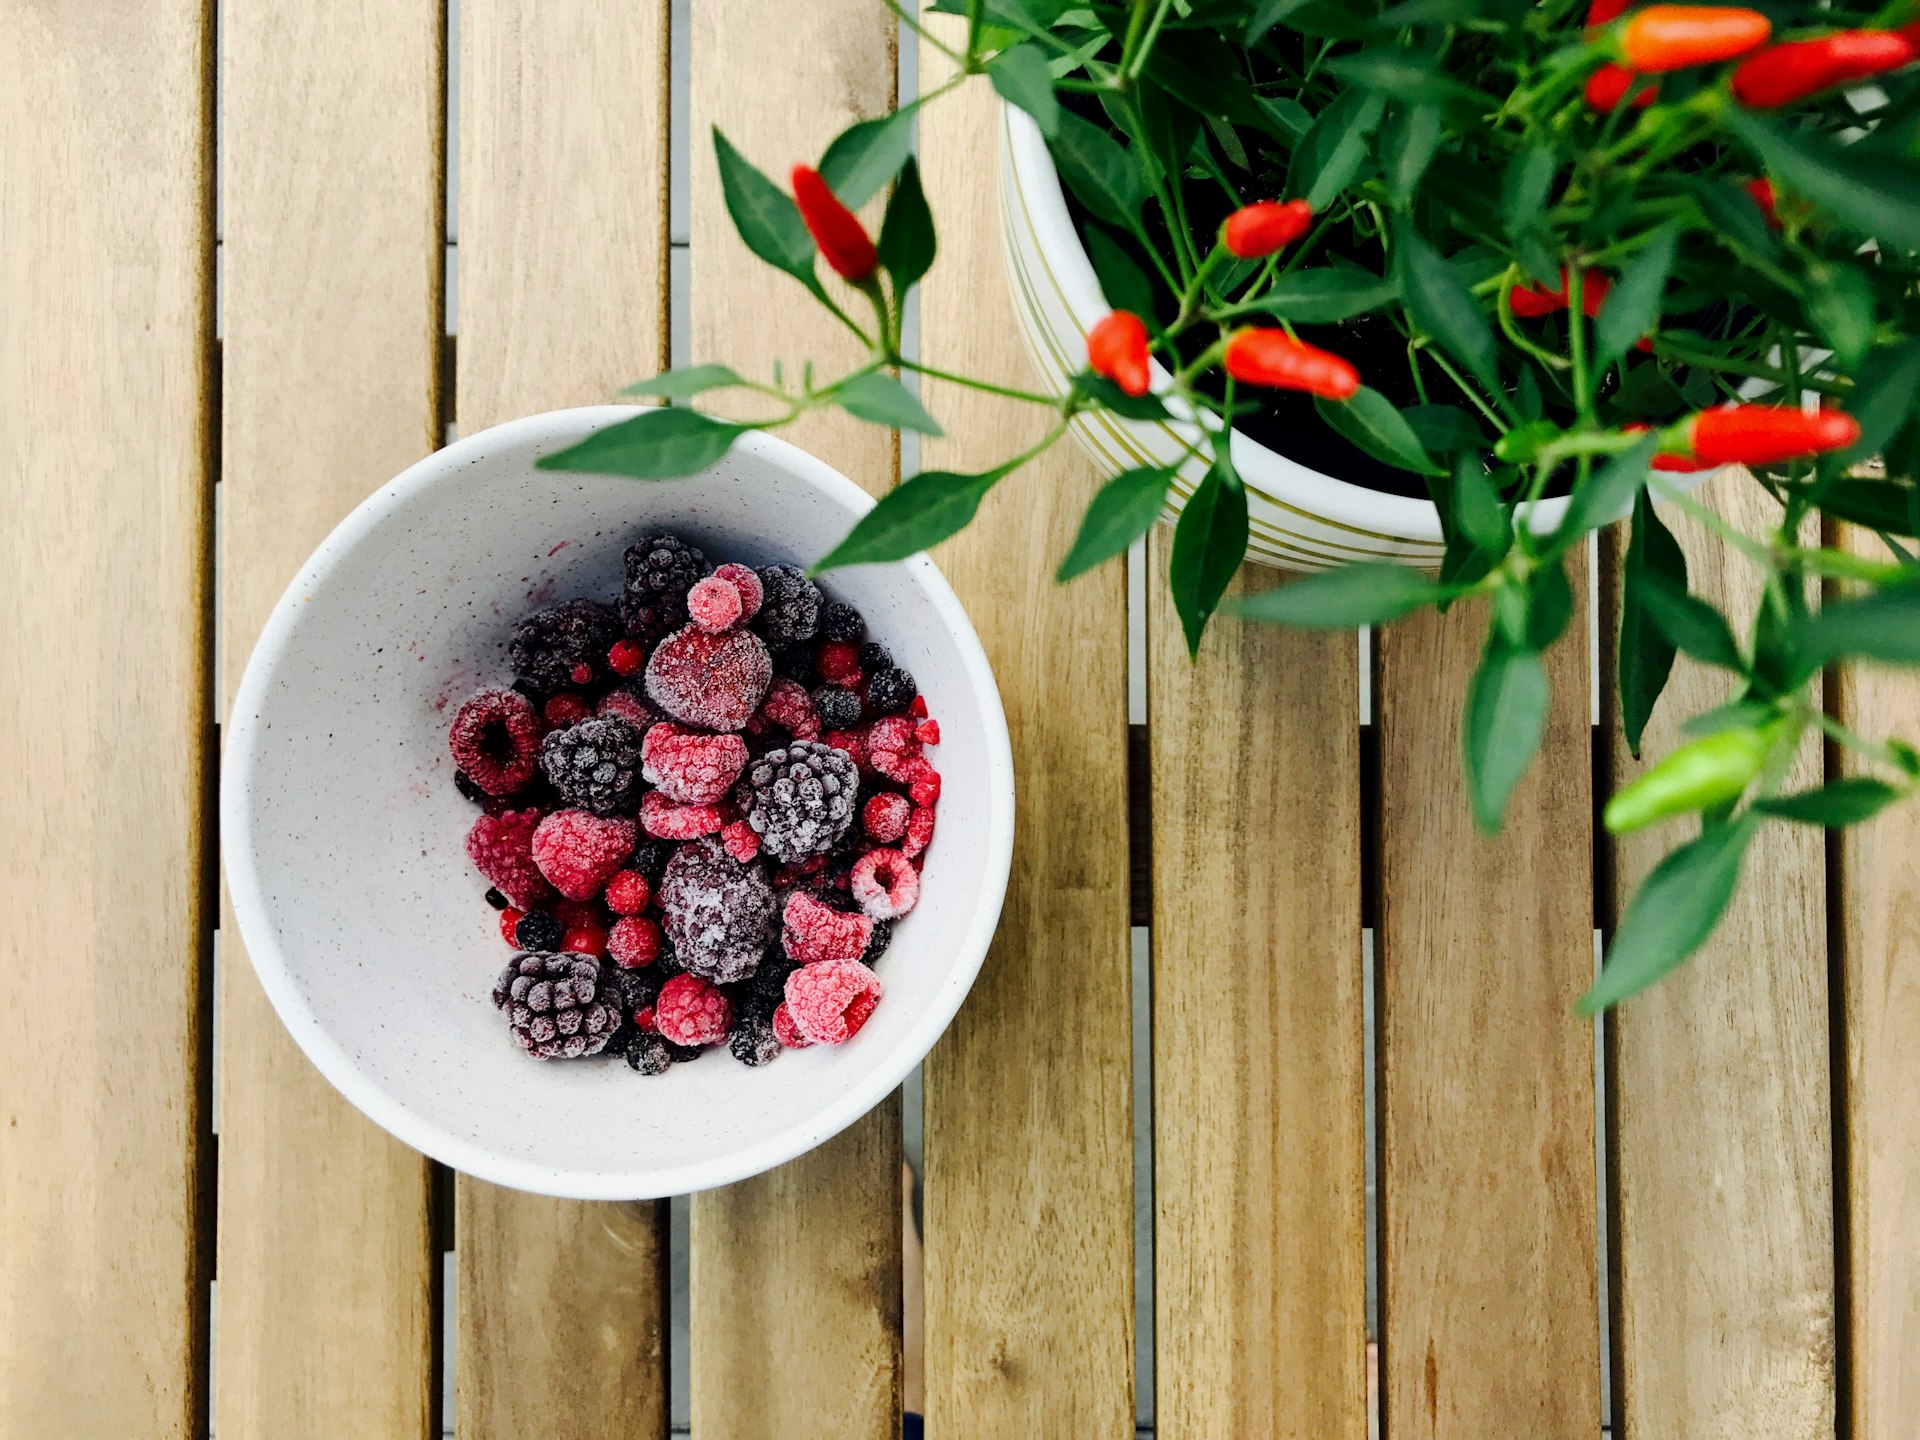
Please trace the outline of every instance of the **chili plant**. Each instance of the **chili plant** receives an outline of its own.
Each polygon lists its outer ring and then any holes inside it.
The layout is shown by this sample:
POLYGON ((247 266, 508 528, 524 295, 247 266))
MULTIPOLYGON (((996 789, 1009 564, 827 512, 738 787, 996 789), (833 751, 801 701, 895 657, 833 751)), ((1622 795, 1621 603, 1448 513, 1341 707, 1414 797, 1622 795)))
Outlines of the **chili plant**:
MULTIPOLYGON (((682 407, 652 408, 543 463, 655 479, 691 473, 720 458, 737 435, 829 406, 893 429, 940 432, 900 374, 936 375, 901 351, 902 305, 936 259, 935 227, 912 158, 912 113, 976 78, 1030 116, 1049 144, 1111 311, 1087 336, 1088 365, 1059 396, 937 374, 1053 413, 1042 444, 981 473, 920 472, 883 499, 817 567, 899 559, 962 530, 985 497, 1085 411, 1192 421, 1206 475, 1179 514, 1168 582, 1194 648, 1247 549, 1247 502, 1225 437, 1274 394, 1309 394, 1326 425, 1374 460, 1419 479, 1439 511, 1446 549, 1436 575, 1383 563, 1352 564, 1250 597, 1231 608, 1242 619, 1321 628, 1369 626, 1473 596, 1489 601, 1485 654, 1465 698, 1464 765, 1475 817, 1492 830, 1538 747, 1550 698, 1541 652, 1562 639, 1574 610, 1566 563, 1595 529, 1628 514, 1618 653, 1619 716, 1634 751, 1678 652, 1732 672, 1735 699, 1686 723, 1691 738, 1611 799, 1605 821, 1617 833, 1686 814, 1700 827, 1655 870, 1624 912, 1589 1008, 1616 1002, 1680 964, 1718 923, 1760 823, 1853 824, 1920 788, 1920 751, 1846 731, 1812 698, 1814 677, 1836 659, 1920 665, 1920 293, 1920 2, 1722 7, 1506 0, 935 0, 967 23, 936 31, 885 0, 955 74, 899 113, 851 125, 783 189, 715 132, 724 201, 748 249, 801 284, 867 348, 863 363, 829 380, 791 367, 763 381, 708 363, 646 380, 626 393, 675 403, 729 386, 765 403, 752 425, 682 407), (1714 529, 1761 573, 1755 612, 1725 616, 1688 589, 1685 562, 1654 498, 1714 529), (1746 535, 1682 493, 1674 473, 1743 463, 1779 508, 1771 530, 1746 535), (1788 794, 1789 760, 1812 730, 1864 756, 1869 773, 1788 794), (1878 533, 1883 559, 1808 538, 1817 515, 1878 533), (1365 322, 1392 342, 1362 370, 1340 352, 1343 328, 1365 322), (852 212, 891 186, 877 237, 852 212), (1535 519, 1538 501, 1569 496, 1557 524, 1535 519)), ((1064 581, 1118 555, 1162 513, 1174 473, 1149 467, 1117 475, 1098 492, 1058 573, 1064 581)))

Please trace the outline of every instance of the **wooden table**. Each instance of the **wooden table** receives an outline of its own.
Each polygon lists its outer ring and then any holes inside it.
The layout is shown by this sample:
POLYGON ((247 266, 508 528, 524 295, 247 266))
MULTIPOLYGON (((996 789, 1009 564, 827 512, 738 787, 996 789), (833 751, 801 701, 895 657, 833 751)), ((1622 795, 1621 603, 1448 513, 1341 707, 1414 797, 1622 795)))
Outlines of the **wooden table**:
MULTIPOLYGON (((1603 1042, 1571 1013, 1617 899, 1671 839, 1596 840, 1595 798, 1633 766, 1595 710, 1586 648, 1560 648, 1546 750, 1498 842, 1475 836, 1457 782, 1456 701, 1475 658, 1480 617, 1419 618, 1363 643, 1220 625, 1190 667, 1162 589, 1165 533, 1148 545, 1148 709, 1130 796, 1126 576, 1117 564, 1061 592, 1047 578, 1097 477, 1064 448, 1000 491, 939 560, 972 610, 1005 691, 1021 782, 1021 830, 1002 930, 974 995, 924 1068, 928 1413, 939 1437, 1130 1436, 1135 1361, 1130 920, 1151 924, 1156 1421, 1163 1436, 1363 1437, 1366 1105, 1377 1107, 1383 1406, 1391 1439, 1593 1436, 1606 1364, 1626 1436, 1910 1440, 1920 1429, 1920 809, 1829 845, 1814 831, 1769 831, 1731 919, 1695 964, 1606 1026, 1603 1042), (1376 935, 1377 1073, 1365 1083, 1363 930, 1376 935)), ((439 0, 226 0, 217 37, 209 0, 0 0, 0 453, 5 479, 0 681, 7 1020, 0 1079, 0 1437, 323 1436, 636 1437, 667 1427, 663 1206, 560 1203, 447 1176, 354 1113, 302 1059, 265 1002, 218 900, 213 804, 219 720, 259 623, 296 563, 354 502, 458 428, 604 397, 669 357, 668 0, 470 0, 453 36, 439 0), (458 341, 443 334, 443 243, 458 219, 458 341), (223 86, 215 215, 215 77, 223 86)), ((692 1421, 699 1438, 897 1434, 901 1113, 893 1100, 818 1153, 692 1204, 692 1421)), ((746 368, 844 352, 795 285, 747 261, 718 203, 709 125, 775 173, 896 97, 896 31, 876 0, 692 0, 690 40, 688 352, 746 368)), ((920 143, 943 254, 919 302, 927 363, 1023 382, 996 239, 996 106, 979 84, 923 112, 920 143)), ((951 438, 926 446, 927 464, 980 465, 1012 451, 1034 422, 1007 402, 930 388, 951 438)), ((888 433, 823 416, 795 437, 875 491, 894 481, 899 453, 888 433)), ((1915 728, 1913 679, 1839 675, 1828 702, 1863 729, 1915 728)), ((1720 595, 1750 583, 1725 550, 1688 535, 1698 585, 1720 595)), ((1655 754, 1716 681, 1686 669, 1649 736, 1655 754)), ((1615 603, 1611 539, 1586 577, 1604 638, 1615 603)))

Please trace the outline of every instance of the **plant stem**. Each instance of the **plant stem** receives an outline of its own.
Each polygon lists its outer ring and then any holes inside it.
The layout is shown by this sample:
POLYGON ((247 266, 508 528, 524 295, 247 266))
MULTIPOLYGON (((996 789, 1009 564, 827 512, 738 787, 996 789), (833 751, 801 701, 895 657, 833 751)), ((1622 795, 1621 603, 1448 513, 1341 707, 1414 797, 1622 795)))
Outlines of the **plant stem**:
POLYGON ((891 359, 902 368, 941 382, 955 384, 1005 398, 1054 407, 1061 403, 1059 398, 1038 393, 994 384, 935 368, 895 354, 891 359))
POLYGON ((885 6, 901 24, 905 25, 917 36, 961 68, 963 72, 967 69, 967 58, 944 43, 909 14, 897 0, 881 0, 885 6))

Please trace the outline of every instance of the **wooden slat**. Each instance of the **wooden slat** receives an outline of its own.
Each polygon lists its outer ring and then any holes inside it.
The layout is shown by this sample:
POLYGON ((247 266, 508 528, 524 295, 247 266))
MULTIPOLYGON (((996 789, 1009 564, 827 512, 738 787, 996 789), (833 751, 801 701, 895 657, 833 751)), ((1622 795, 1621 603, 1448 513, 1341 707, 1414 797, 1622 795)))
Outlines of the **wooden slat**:
POLYGON ((0 808, 10 830, 0 867, 6 973, 20 990, 0 1056, 0 1436, 190 1436, 203 1424, 206 1306, 202 1148, 207 1142, 206 1024, 211 750, 208 635, 211 513, 211 8, 201 0, 158 0, 135 7, 0 3, 0 489, 7 521, 0 528, 0 754, 0 808))
MULTIPOLYGON (((1165 581, 1171 531, 1161 526, 1149 537, 1148 658, 1154 849, 1153 1003, 1157 1430, 1165 1436, 1269 1436, 1281 1440, 1364 1440, 1366 1433, 1365 1182, 1357 639, 1221 621, 1210 629, 1198 663, 1191 663, 1165 581)), ((1282 577, 1252 569, 1237 582, 1238 591, 1267 589, 1282 577)))
MULTIPOLYGON (((461 12, 458 423, 463 435, 520 414, 609 399, 620 385, 663 368, 666 356, 668 6, 659 0, 610 7, 587 0, 505 0, 461 12)), ((456 1423, 462 1436, 491 1440, 563 1431, 581 1439, 661 1435, 667 1426, 665 1212, 663 1204, 591 1204, 534 1197, 460 1177, 456 1199, 457 1298, 456 1423)))
MULTIPOLYGON (((1748 854, 1741 891, 1712 939, 1682 970, 1614 1011, 1610 1025, 1620 1383, 1616 1404, 1628 1440, 1699 1434, 1809 1440, 1834 1434, 1834 1300, 1824 843, 1813 828, 1776 825, 1764 829, 1748 854)), ((1759 598, 1759 571, 1695 521, 1662 512, 1688 556, 1691 589, 1746 622, 1759 598)), ((1731 675, 1681 659, 1642 740, 1647 764, 1683 742, 1680 722, 1731 697, 1731 675)), ((1683 821, 1643 831, 1615 842, 1616 914, 1658 859, 1695 830, 1683 821)), ((1743 474, 1728 473, 1697 495, 1737 525, 1757 531, 1778 522, 1767 496, 1743 474)), ((1790 784, 1819 783, 1819 747, 1809 739, 1790 784)), ((1615 734, 1615 779, 1623 785, 1641 770, 1615 734)), ((1617 632, 1617 601, 1605 626, 1617 632)))
MULTIPOLYGON (((260 626, 298 565, 354 503, 438 443, 437 369, 441 326, 443 9, 438 0, 343 6, 233 6, 222 31, 225 69, 221 666, 224 714, 260 626)), ((224 1435, 319 1433, 423 1436, 437 1426, 433 1299, 440 1262, 430 1240, 428 1163, 355 1111, 306 1061, 274 1014, 223 907, 218 1361, 214 1429, 224 1435)))
MULTIPOLYGON (((691 1238, 692 1426, 702 1437, 805 1435, 892 1440, 900 1431, 900 1104, 896 1095, 824 1146, 766 1175, 693 1197, 691 1238)), ((814 162, 832 135, 854 120, 885 113, 894 102, 894 23, 873 0, 821 0, 783 12, 774 24, 766 0, 704 0, 692 10, 690 117, 691 159, 690 354, 769 379, 774 361, 815 361, 824 377, 852 368, 864 359, 857 342, 793 281, 756 261, 739 241, 722 200, 710 137, 714 126, 780 183, 793 162, 814 162)), ((781 432, 879 494, 897 474, 897 448, 892 432, 826 411, 781 432)), ((721 395, 715 407, 751 418, 760 406, 721 395)))
MULTIPOLYGON (((1908 803, 1864 827, 1838 833, 1835 902, 1839 908, 1838 936, 1844 988, 1846 1167, 1849 1265, 1851 1430, 1853 1440, 1905 1440, 1920 1410, 1920 1246, 1920 1127, 1914 1124, 1912 1097, 1920 1093, 1920 809, 1908 803)), ((1838 670, 1832 680, 1832 711, 1842 723, 1874 739, 1920 737, 1920 681, 1913 674, 1851 666, 1838 670)), ((1845 526, 1848 548, 1884 559, 1883 545, 1845 526)), ((1852 752, 1843 752, 1848 774, 1864 769, 1852 752)))
POLYGON ((1600 1420, 1593 1029, 1572 1010, 1592 974, 1591 795, 1588 653, 1580 625, 1546 657, 1555 697, 1538 761, 1513 797, 1502 835, 1488 839, 1476 833, 1460 777, 1460 704, 1485 637, 1486 611, 1477 606, 1400 621, 1379 636, 1382 780, 1379 983, 1384 1429, 1397 1440, 1523 1435, 1533 1440, 1591 1440, 1600 1420))
MULTIPOLYGON (((1011 880, 999 932, 973 994, 925 1065, 927 1394, 929 1433, 966 1437, 1132 1436, 1133 1275, 1124 576, 1117 565, 1056 591, 1050 578, 1098 481, 1086 460, 1063 444, 989 496, 974 526, 935 555, 965 603, 995 667, 1010 724, 1021 797, 1011 880)), ((921 112, 921 157, 943 253, 922 294, 923 357, 929 365, 998 382, 1031 385, 1008 300, 997 228, 995 100, 978 82, 921 112)), ((934 385, 927 400, 952 437, 924 448, 929 467, 981 469, 1016 452, 1043 432, 1046 417, 1028 406, 934 385)), ((944 78, 944 66, 922 46, 923 91, 944 78)))

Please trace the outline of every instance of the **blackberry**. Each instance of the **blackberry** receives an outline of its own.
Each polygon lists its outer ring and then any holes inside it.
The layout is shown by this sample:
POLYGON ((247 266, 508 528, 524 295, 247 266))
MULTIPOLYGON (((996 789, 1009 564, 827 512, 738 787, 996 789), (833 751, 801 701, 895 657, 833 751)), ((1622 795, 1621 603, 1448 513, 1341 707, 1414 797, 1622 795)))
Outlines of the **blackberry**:
POLYGON ((642 538, 623 552, 625 583, 619 611, 630 635, 650 647, 687 622, 686 593, 710 568, 702 551, 674 535, 665 533, 642 538))
POLYGON ((516 675, 529 686, 536 699, 563 690, 579 688, 572 675, 576 666, 585 665, 592 673, 591 684, 608 678, 608 649, 622 634, 618 617, 609 606, 578 598, 537 612, 518 624, 508 644, 508 658, 516 675))
POLYGON ((671 940, 683 970, 718 985, 745 979, 756 970, 775 933, 777 902, 763 864, 741 865, 717 843, 709 840, 684 846, 667 865, 658 891, 665 936, 671 940))
POLYGON ((528 1053, 542 1059, 577 1058, 599 1053, 619 1027, 620 1015, 600 994, 600 963, 580 954, 524 954, 516 955, 502 971, 492 991, 493 1004, 508 1016, 515 1041, 528 1053))
POLYGON ((823 598, 820 591, 798 566, 774 564, 759 571, 764 593, 762 606, 752 623, 753 627, 767 642, 770 648, 784 647, 812 639, 817 631, 823 598))
POLYGON ((679 843, 671 840, 648 838, 643 835, 626 867, 645 875, 651 887, 656 885, 679 843))
POLYGON ((492 798, 468 776, 464 770, 456 769, 454 773, 454 784, 458 792, 472 803, 484 806, 492 798))
POLYGON ((757 1067, 775 1058, 783 1048, 774 1034, 770 1016, 764 1017, 756 1014, 741 1017, 736 1023, 727 1040, 728 1049, 737 1060, 750 1067, 757 1067))
POLYGON ((602 965, 601 983, 610 1003, 615 1003, 629 1021, 635 1012, 654 1005, 665 978, 655 973, 656 966, 630 970, 622 968, 609 962, 602 965))
POLYGON ((536 909, 525 912, 515 929, 515 942, 527 951, 542 952, 557 950, 565 936, 565 928, 561 921, 549 911, 536 909))
POLYGON ((507 897, 496 888, 489 888, 486 892, 484 898, 492 909, 501 910, 508 908, 509 904, 507 897))
POLYGON ((622 1016, 617 1026, 599 1053, 603 1056, 625 1056, 633 1040, 639 1033, 629 1017, 622 1016))
POLYGON ((610 716, 588 719, 566 729, 548 733, 543 744, 542 765, 550 782, 566 803, 602 817, 633 813, 640 797, 642 763, 640 733, 624 719, 610 716))
POLYGON ((656 1076, 665 1072, 674 1062, 668 1042, 656 1034, 636 1031, 629 1043, 625 1056, 627 1064, 635 1071, 643 1075, 656 1076))
POLYGON ((859 962, 871 969, 889 947, 892 931, 892 921, 884 919, 876 919, 873 924, 868 945, 859 962))
POLYGON ((827 639, 857 644, 863 640, 866 634, 866 626, 863 616, 855 607, 844 602, 829 602, 822 611, 819 622, 819 634, 827 639))
POLYGON ((759 835, 768 854, 788 864, 831 849, 852 825, 859 784, 857 768, 845 752, 814 741, 796 740, 781 749, 769 751, 751 763, 745 773, 739 797, 750 827, 759 835))
POLYGON ((818 678, 813 647, 810 643, 801 643, 770 652, 774 673, 778 676, 791 679, 804 686, 809 686, 818 678))
POLYGON ((784 999, 786 980, 799 966, 778 953, 770 953, 763 961, 756 973, 740 986, 739 1013, 756 1013, 763 1011, 770 1018, 773 1011, 784 999))
POLYGON ((861 714, 861 701, 853 691, 841 686, 822 685, 810 693, 823 730, 831 731, 851 729, 858 724, 861 714))
POLYGON ((672 1063, 684 1063, 698 1058, 704 1053, 705 1047, 697 1045, 681 1045, 663 1039, 663 1043, 672 1063))
POLYGON ((894 662, 890 652, 885 645, 877 641, 868 641, 860 647, 858 655, 859 666, 863 673, 871 675, 881 670, 892 667, 894 662))
POLYGON ((889 716, 903 714, 909 709, 917 692, 916 682, 909 672, 897 666, 889 666, 870 672, 866 688, 867 705, 879 716, 889 716))

